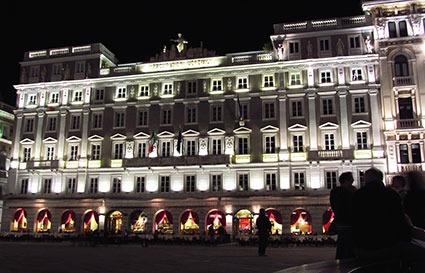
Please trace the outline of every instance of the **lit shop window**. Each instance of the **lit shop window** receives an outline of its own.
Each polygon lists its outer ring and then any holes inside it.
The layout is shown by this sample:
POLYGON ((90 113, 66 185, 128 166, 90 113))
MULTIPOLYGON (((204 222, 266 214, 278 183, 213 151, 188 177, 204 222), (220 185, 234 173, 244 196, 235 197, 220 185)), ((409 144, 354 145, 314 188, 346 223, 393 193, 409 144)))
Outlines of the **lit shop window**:
POLYGON ((292 212, 290 219, 290 228, 291 234, 298 235, 311 234, 312 232, 311 220, 311 216, 309 212, 304 209, 299 208, 292 212))
POLYGON ((84 217, 84 232, 87 233, 93 232, 98 230, 99 226, 99 215, 94 211, 90 211, 86 213, 84 217))
POLYGON ((22 209, 18 209, 14 215, 12 226, 12 230, 10 231, 21 232, 26 231, 27 229, 27 224, 28 224, 26 211, 22 209))
POLYGON ((274 235, 281 235, 283 231, 282 226, 282 217, 280 213, 275 209, 266 209, 266 215, 269 219, 271 223, 271 234, 274 235))
POLYGON ((173 232, 173 221, 171 213, 167 212, 169 211, 161 210, 163 211, 158 212, 155 217, 155 231, 156 231, 160 234, 172 234, 173 232))
POLYGON ((63 214, 61 220, 61 231, 67 233, 76 231, 75 225, 76 217, 75 213, 71 210, 69 210, 64 213, 63 214))
POLYGON ((328 234, 330 230, 330 227, 332 223, 334 220, 334 213, 330 207, 323 215, 322 218, 322 230, 324 234, 328 234))
POLYGON ((236 233, 239 235, 248 235, 252 234, 253 230, 253 224, 254 220, 253 219, 253 215, 249 210, 243 209, 236 213, 234 217, 235 221, 235 225, 236 233))
POLYGON ((51 228, 51 213, 47 210, 43 210, 41 211, 40 211, 37 217, 37 219, 36 232, 49 232, 51 228))
POLYGON ((226 220, 224 212, 217 210, 213 210, 208 213, 206 221, 206 229, 207 233, 210 227, 211 227, 211 225, 216 234, 219 233, 219 229, 225 229, 226 225, 226 220))
POLYGON ((148 218, 144 212, 138 211, 134 211, 130 217, 131 223, 131 231, 134 233, 146 233, 148 228, 147 226, 148 218))
POLYGON ((122 213, 119 211, 114 211, 109 214, 107 225, 107 231, 112 234, 117 234, 121 232, 122 230, 122 213))
POLYGON ((184 212, 182 216, 181 215, 180 226, 180 230, 181 234, 187 235, 188 234, 198 234, 199 232, 199 217, 197 213, 189 210, 189 211, 184 212))

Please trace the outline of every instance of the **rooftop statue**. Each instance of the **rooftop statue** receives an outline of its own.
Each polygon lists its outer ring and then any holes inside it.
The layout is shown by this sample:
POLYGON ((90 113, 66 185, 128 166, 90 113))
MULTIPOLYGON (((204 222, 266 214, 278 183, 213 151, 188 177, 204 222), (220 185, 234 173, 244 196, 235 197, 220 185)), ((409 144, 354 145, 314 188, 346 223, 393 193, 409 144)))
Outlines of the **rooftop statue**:
POLYGON ((176 39, 170 39, 170 41, 177 43, 176 48, 180 55, 186 48, 186 44, 188 44, 188 40, 187 42, 183 37, 181 33, 178 33, 178 38, 176 39))

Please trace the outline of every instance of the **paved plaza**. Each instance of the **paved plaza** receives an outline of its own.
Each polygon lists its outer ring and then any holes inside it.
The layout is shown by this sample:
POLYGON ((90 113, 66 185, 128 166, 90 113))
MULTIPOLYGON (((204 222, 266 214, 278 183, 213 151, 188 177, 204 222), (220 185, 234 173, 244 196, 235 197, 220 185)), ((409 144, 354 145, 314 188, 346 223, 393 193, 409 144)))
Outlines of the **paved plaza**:
POLYGON ((237 273, 260 272, 264 273, 277 271, 299 265, 334 259, 335 247, 296 247, 292 248, 270 247, 267 250, 268 257, 258 257, 256 248, 251 246, 243 247, 236 245, 221 245, 216 247, 181 245, 152 245, 146 248, 136 245, 111 245, 107 246, 101 245, 94 247, 73 245, 69 243, 24 243, 0 242, 0 272, 5 273, 11 272, 51 273, 120 272, 153 272, 157 273, 168 272, 182 272, 186 273, 199 272, 228 272, 237 273))

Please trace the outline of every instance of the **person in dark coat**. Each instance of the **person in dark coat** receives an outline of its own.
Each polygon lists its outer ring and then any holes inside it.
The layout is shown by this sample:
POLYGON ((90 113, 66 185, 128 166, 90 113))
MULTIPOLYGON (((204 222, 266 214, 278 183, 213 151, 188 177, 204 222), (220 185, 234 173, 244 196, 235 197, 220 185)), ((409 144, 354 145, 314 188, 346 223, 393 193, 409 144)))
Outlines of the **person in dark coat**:
POLYGON ((403 210, 400 195, 392 189, 385 186, 383 182, 383 174, 379 169, 372 168, 367 170, 364 174, 365 186, 355 192, 353 199, 353 237, 359 258, 369 258, 375 260, 382 259, 395 258, 399 253, 399 247, 401 243, 410 241, 410 229, 403 210))
POLYGON ((259 256, 266 256, 265 252, 266 250, 268 239, 271 229, 271 223, 265 213, 265 209, 261 208, 260 210, 260 214, 256 221, 256 225, 258 230, 259 241, 259 245, 258 252, 259 256))
POLYGON ((423 173, 416 171, 412 171, 407 173, 407 180, 409 187, 409 189, 405 197, 404 204, 405 212, 409 217, 413 225, 422 229, 425 229, 425 178, 423 173))
POLYGON ((352 235, 352 205, 354 193, 357 189, 352 185, 354 181, 353 176, 351 172, 345 172, 340 175, 339 180, 340 186, 336 187, 331 190, 330 197, 331 208, 334 213, 334 218, 336 229, 338 235, 337 244, 336 255, 336 259, 341 259, 354 258, 353 242, 352 235))

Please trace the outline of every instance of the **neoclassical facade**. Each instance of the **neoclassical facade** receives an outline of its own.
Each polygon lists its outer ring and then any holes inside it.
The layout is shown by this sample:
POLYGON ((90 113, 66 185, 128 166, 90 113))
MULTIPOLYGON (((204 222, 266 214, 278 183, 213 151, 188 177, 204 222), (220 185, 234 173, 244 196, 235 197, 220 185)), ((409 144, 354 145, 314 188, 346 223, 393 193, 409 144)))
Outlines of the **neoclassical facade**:
POLYGON ((354 172, 356 187, 361 187, 363 171, 373 166, 387 173, 389 177, 403 170, 422 167, 423 162, 422 95, 424 87, 424 1, 364 1, 365 14, 353 17, 276 24, 271 39, 273 50, 214 56, 210 50, 189 48, 180 34, 177 46, 163 52, 145 63, 120 64, 112 52, 100 44, 94 44, 26 52, 21 67, 21 82, 15 86, 18 94, 13 148, 7 198, 4 207, 2 231, 58 232, 78 232, 95 231, 117 233, 122 231, 173 234, 203 234, 211 225, 217 230, 221 227, 234 236, 254 233, 254 221, 260 208, 264 208, 272 221, 274 234, 324 233, 333 217, 329 207, 329 191, 338 184, 338 175, 346 171, 354 172))

